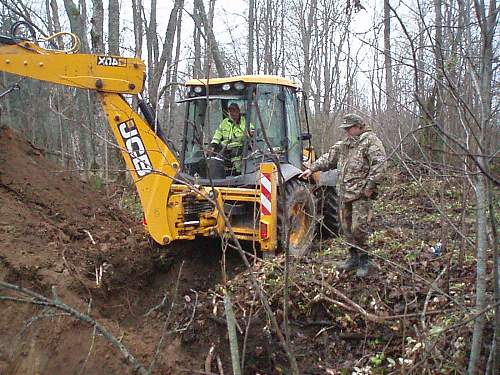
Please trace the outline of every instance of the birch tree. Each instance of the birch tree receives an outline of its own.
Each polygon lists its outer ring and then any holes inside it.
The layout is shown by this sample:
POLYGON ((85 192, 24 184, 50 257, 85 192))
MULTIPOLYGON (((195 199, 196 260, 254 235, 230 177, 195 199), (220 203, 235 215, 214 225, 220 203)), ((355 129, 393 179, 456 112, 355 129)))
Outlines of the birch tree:
MULTIPOLYGON (((476 285, 476 310, 484 308, 487 302, 486 295, 486 277, 488 238, 487 214, 488 188, 493 189, 493 182, 498 186, 499 181, 492 181, 483 173, 489 171, 489 158, 485 155, 490 155, 494 144, 491 140, 492 131, 496 131, 492 116, 492 92, 494 52, 494 37, 498 22, 498 8, 496 0, 490 0, 489 4, 474 0, 474 13, 480 29, 480 56, 479 69, 475 72, 479 101, 479 147, 480 153, 476 161, 482 173, 476 174, 475 189, 477 205, 477 262, 476 285)), ((483 340, 483 334, 485 323, 485 318, 482 314, 475 322, 468 371, 469 375, 475 374, 480 359, 483 340)), ((495 259, 494 264, 496 298, 498 303, 498 247, 494 252, 495 259)), ((494 352, 494 369, 499 370, 499 354, 494 352)), ((495 341, 491 348, 500 351, 498 344, 499 337, 495 334, 495 341)), ((499 323, 499 309, 497 305, 496 310, 496 322, 499 323)), ((495 333, 497 334, 500 328, 496 326, 495 333)))

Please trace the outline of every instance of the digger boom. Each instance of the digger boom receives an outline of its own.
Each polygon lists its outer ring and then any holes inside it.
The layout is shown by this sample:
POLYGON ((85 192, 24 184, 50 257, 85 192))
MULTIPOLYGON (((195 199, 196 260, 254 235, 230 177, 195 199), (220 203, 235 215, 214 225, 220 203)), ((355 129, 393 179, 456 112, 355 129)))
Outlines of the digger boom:
POLYGON ((142 91, 145 77, 145 64, 141 59, 115 56, 75 53, 45 49, 33 42, 0 36, 0 71, 62 85, 95 91, 103 107, 109 125, 112 130, 138 191, 150 234, 155 241, 161 244, 168 243, 177 237, 174 233, 174 223, 170 220, 166 209, 173 180, 179 169, 179 163, 175 155, 142 118, 139 114, 134 111, 121 94, 137 94, 142 91))

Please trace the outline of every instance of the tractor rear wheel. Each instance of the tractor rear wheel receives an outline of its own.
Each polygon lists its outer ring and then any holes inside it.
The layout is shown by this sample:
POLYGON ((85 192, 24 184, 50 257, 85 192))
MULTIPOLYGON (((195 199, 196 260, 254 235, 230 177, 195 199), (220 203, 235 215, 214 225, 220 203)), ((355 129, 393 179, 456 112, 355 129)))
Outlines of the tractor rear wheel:
POLYGON ((339 223, 338 196, 335 187, 331 186, 324 186, 317 190, 316 196, 318 203, 318 216, 323 217, 320 221, 320 234, 323 239, 331 238, 339 234, 339 223))
POLYGON ((279 204, 278 226, 280 246, 285 249, 287 242, 286 233, 288 229, 288 243, 290 255, 299 257, 307 254, 311 247, 314 238, 316 225, 316 202, 313 194, 306 184, 297 180, 291 180, 286 183, 285 188, 285 197, 284 199, 285 207, 283 207, 283 199, 280 197, 279 204))

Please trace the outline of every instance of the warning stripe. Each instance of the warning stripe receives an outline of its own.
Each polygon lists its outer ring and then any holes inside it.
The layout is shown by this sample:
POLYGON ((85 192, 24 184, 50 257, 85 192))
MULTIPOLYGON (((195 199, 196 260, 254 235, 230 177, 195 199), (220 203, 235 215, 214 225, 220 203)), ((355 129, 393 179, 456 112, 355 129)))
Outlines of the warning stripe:
POLYGON ((260 180, 261 184, 261 215, 271 215, 272 210, 271 199, 271 174, 263 173, 260 180))
POLYGON ((262 215, 266 216, 271 215, 272 208, 271 207, 271 202, 268 198, 263 195, 261 195, 261 211, 262 215))

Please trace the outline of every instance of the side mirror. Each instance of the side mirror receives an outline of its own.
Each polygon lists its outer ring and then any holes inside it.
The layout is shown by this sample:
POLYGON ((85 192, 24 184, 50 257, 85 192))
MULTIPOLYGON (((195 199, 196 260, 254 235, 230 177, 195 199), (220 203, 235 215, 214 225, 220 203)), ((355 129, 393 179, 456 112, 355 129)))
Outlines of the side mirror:
POLYGON ((299 139, 303 141, 307 141, 311 139, 312 139, 312 135, 309 133, 302 133, 299 138, 301 138, 299 139))

